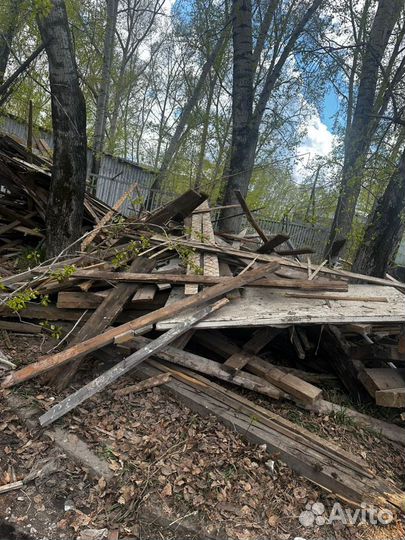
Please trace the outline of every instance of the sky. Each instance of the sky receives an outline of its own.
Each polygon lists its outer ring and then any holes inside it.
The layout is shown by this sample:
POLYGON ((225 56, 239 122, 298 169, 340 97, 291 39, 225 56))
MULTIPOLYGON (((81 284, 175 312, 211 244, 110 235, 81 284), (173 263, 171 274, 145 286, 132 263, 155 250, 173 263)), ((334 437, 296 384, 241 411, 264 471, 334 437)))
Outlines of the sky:
POLYGON ((308 163, 311 159, 317 156, 326 156, 332 151, 334 140, 333 127, 334 121, 334 116, 338 109, 338 100, 336 94, 333 89, 329 89, 325 95, 321 113, 314 112, 307 125, 307 133, 297 150, 298 158, 297 170, 295 176, 298 178, 305 174, 305 170, 308 163))
MULTIPOLYGON (((297 178, 303 175, 307 164, 309 160, 316 156, 326 156, 332 151, 334 139, 333 129, 334 117, 338 109, 338 101, 337 96, 332 87, 330 87, 325 95, 324 101, 321 112, 315 112, 308 122, 307 133, 297 151, 298 159, 298 164, 296 174, 297 178)), ((165 0, 164 9, 167 14, 170 14, 172 8, 176 0, 165 0)))

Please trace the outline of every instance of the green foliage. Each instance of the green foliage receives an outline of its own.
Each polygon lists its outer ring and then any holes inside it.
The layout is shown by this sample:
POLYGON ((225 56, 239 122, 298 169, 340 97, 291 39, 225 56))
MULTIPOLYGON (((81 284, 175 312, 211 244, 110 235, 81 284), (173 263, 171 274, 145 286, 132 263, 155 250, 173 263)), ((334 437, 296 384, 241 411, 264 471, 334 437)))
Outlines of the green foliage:
POLYGON ((37 15, 41 17, 47 17, 52 9, 52 0, 33 0, 34 9, 37 15))
POLYGON ((203 275, 203 268, 197 264, 194 260, 194 256, 196 252, 196 249, 185 246, 180 243, 173 241, 169 241, 169 249, 176 251, 181 261, 184 266, 189 268, 194 274, 199 275, 203 275))
POLYGON ((144 251, 148 249, 151 245, 150 241, 147 237, 142 235, 139 240, 135 241, 132 240, 127 248, 116 252, 112 260, 112 263, 115 269, 125 268, 130 260, 139 255, 144 251))
POLYGON ((41 298, 40 303, 41 305, 46 307, 47 306, 51 303, 50 300, 49 295, 42 295, 41 298))
POLYGON ((31 288, 28 288, 24 290, 13 296, 6 301, 6 305, 14 312, 17 313, 23 310, 27 307, 27 303, 38 298, 39 293, 31 288))
POLYGON ((59 340, 63 337, 63 329, 62 327, 50 322, 46 320, 41 322, 38 324, 50 333, 52 338, 59 340))
POLYGON ((60 283, 71 277, 75 273, 77 269, 75 265, 68 265, 62 268, 58 269, 57 269, 52 272, 51 271, 50 277, 57 280, 60 283))
POLYGON ((41 306, 47 306, 50 304, 50 300, 49 295, 42 295, 37 291, 31 288, 27 288, 11 296, 6 302, 6 304, 13 312, 18 313, 26 309, 28 303, 35 300, 39 299, 41 306))
POLYGON ((26 248, 28 249, 23 249, 17 261, 17 267, 22 270, 25 270, 29 268, 33 268, 37 266, 43 259, 43 252, 37 249, 26 248))

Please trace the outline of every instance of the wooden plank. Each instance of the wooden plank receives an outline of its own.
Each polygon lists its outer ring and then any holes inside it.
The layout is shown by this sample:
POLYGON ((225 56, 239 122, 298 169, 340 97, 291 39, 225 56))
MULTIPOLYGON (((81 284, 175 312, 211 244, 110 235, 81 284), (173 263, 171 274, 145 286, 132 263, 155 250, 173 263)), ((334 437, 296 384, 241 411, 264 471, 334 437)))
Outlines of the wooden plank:
POLYGON ((193 190, 189 190, 164 206, 160 208, 151 214, 145 219, 145 223, 159 225, 163 225, 172 219, 175 220, 180 220, 190 215, 192 211, 205 201, 208 198, 206 194, 199 193, 193 190))
MULTIPOLYGON (((208 251, 224 255, 233 256, 239 259, 248 260, 254 259, 261 262, 277 261, 281 266, 293 268, 303 271, 306 275, 307 267, 303 262, 298 263, 290 259, 286 259, 270 254, 270 255, 238 250, 230 247, 210 246, 188 240, 181 239, 178 243, 204 251, 208 251)), ((393 282, 387 279, 361 274, 338 269, 332 269, 324 266, 316 270, 317 272, 337 277, 341 277, 378 285, 393 287, 393 282)), ((166 239, 163 236, 156 235, 151 239, 163 241, 166 239)), ((396 283, 395 286, 405 290, 405 283, 396 283)), ((310 277, 314 280, 315 271, 310 277)))
MULTIPOLYGON (((101 333, 114 322, 131 296, 136 292, 137 284, 119 284, 114 288, 112 288, 108 295, 96 309, 89 319, 72 340, 70 346, 78 344, 101 333)), ((85 356, 77 358, 75 362, 63 370, 55 370, 51 376, 51 380, 56 384, 59 389, 63 388, 68 384, 75 374, 85 356)), ((147 272, 152 270, 156 262, 139 256, 130 264, 130 271, 138 271, 147 272)))
POLYGON ((239 371, 249 362, 250 356, 246 352, 242 351, 235 353, 226 360, 224 364, 225 365, 230 369, 234 371, 239 371))
POLYGON ((0 329, 8 330, 9 331, 18 333, 37 334, 41 333, 44 329, 39 325, 33 323, 27 322, 26 323, 22 322, 17 322, 0 320, 0 329))
POLYGON ((403 386, 402 388, 382 390, 378 390, 375 394, 376 404, 380 406, 386 407, 397 408, 405 408, 405 389, 403 386))
POLYGON ((289 235, 283 233, 279 233, 270 238, 265 242, 255 251, 258 253, 269 253, 275 250, 274 249, 274 248, 285 242, 289 239, 289 235))
POLYGON ((156 285, 150 284, 148 285, 142 285, 135 293, 132 299, 132 303, 148 302, 152 302, 154 299, 157 292, 157 288, 156 285))
POLYGON ((376 398, 376 393, 379 391, 394 390, 402 388, 405 388, 405 369, 383 368, 362 369, 359 375, 359 379, 372 397, 376 398))
POLYGON ((326 365, 330 367, 336 374, 352 397, 359 402, 367 401, 367 394, 359 383, 359 377, 362 367, 359 361, 353 360, 350 353, 350 346, 340 331, 338 327, 330 325, 323 330, 320 342, 321 357, 327 359, 326 365))
POLYGON ((15 481, 17 482, 10 483, 3 485, 0 486, 0 494, 8 493, 8 492, 20 489, 24 486, 24 482, 22 481, 15 481))
POLYGON ((127 386, 114 392, 116 396, 124 396, 140 392, 158 386, 162 385, 170 381, 171 375, 168 373, 165 373, 152 377, 140 382, 133 385, 127 386))
MULTIPOLYGON (((398 345, 392 345, 377 343, 369 343, 351 347, 351 354, 353 358, 365 360, 380 359, 389 361, 400 362, 405 362, 405 352, 400 352, 398 345)), ((366 333, 374 333, 371 329, 366 333)))
MULTIPOLYGON (((191 227, 190 238, 193 240, 197 240, 201 241, 202 227, 202 215, 193 213, 191 217, 191 227)), ((190 254, 189 263, 186 270, 187 275, 191 275, 196 274, 196 269, 202 269, 203 267, 201 264, 201 252, 195 252, 190 254)), ((191 295, 198 293, 198 284, 187 284, 184 288, 184 295, 191 295)), ((201 205, 197 208, 201 210, 201 205)))
MULTIPOLYGON (((240 433, 242 437, 254 444, 264 444, 268 452, 288 465, 297 472, 348 504, 359 506, 363 503, 397 511, 405 506, 405 494, 389 482, 371 472, 365 462, 322 438, 230 391, 224 389, 202 377, 194 377, 190 375, 185 378, 171 370, 173 378, 165 387, 194 411, 204 415, 214 414, 226 425, 240 433)), ((167 371, 165 367, 155 363, 150 366, 148 361, 136 370, 136 375, 143 378, 167 371)))
MULTIPOLYGON (((193 353, 185 351, 173 346, 168 346, 156 355, 159 359, 185 367, 204 374, 262 394, 274 399, 278 399, 289 396, 270 383, 250 373, 232 373, 222 364, 193 353)), ((148 344, 151 340, 147 338, 138 336, 133 338, 130 344, 140 348, 148 344)))
POLYGON ((312 254, 316 252, 311 248, 306 247, 302 247, 302 248, 277 250, 276 253, 281 256, 296 256, 304 254, 312 254))
POLYGON ((321 399, 310 405, 305 405, 305 409, 317 412, 323 415, 328 415, 332 413, 342 414, 351 418, 360 426, 363 426, 376 432, 381 436, 386 438, 405 447, 405 429, 399 426, 376 418, 359 412, 359 411, 329 402, 321 399))
MULTIPOLYGON (((272 326, 291 324, 314 324, 381 323, 405 323, 404 296, 394 288, 355 284, 350 284, 347 295, 360 297, 379 296, 388 298, 389 302, 334 302, 333 306, 329 303, 318 299, 296 298, 288 298, 281 289, 269 288, 246 287, 241 298, 226 307, 219 313, 198 324, 196 328, 222 328, 272 326)), ((167 329, 181 319, 181 314, 158 324, 157 329, 162 330, 167 329)), ((178 301, 182 296, 182 292, 177 288, 173 288, 167 303, 178 301)))
POLYGON ((302 293, 291 293, 287 292, 284 296, 295 298, 302 298, 323 300, 340 301, 368 302, 389 302, 388 298, 384 297, 374 296, 351 296, 347 295, 343 296, 339 295, 324 294, 302 293))
POLYGON ((237 352, 230 356, 225 362, 226 366, 235 370, 241 370, 249 361, 249 354, 257 354, 277 335, 282 331, 278 328, 265 327, 258 330, 249 341, 245 343, 241 352, 237 352))
POLYGON ((261 358, 250 355, 247 362, 247 368, 253 373, 261 376, 279 388, 283 390, 297 399, 305 403, 312 403, 321 398, 323 390, 304 380, 299 378, 291 373, 286 373, 270 363, 263 360, 261 358))
POLYGON ((86 293, 74 291, 62 291, 58 293, 56 307, 62 309, 95 309, 104 301, 103 297, 95 293, 86 293))
POLYGON ((95 394, 101 391, 109 385, 141 363, 147 358, 165 347, 185 332, 187 332, 196 322, 222 307, 229 302, 227 299, 221 299, 213 304, 203 307, 188 317, 187 321, 170 330, 147 345, 129 356, 71 395, 66 398, 43 414, 39 419, 41 426, 45 426, 49 425, 72 410, 95 394))
MULTIPOLYGON (((322 393, 321 389, 297 377, 291 373, 286 373, 270 363, 252 354, 242 350, 235 344, 226 339, 220 332, 209 332, 203 339, 204 346, 225 357, 229 357, 229 351, 232 350, 232 358, 238 359, 242 366, 246 366, 249 371, 263 378, 278 388, 300 400, 307 403, 312 403, 321 397, 322 393)), ((200 332, 196 336, 201 341, 200 332)), ((229 367, 226 361, 225 366, 229 367)))
POLYGON ((295 329, 295 325, 291 326, 290 325, 289 331, 290 339, 291 343, 295 349, 297 356, 300 360, 304 360, 306 355, 305 356, 305 351, 302 344, 299 336, 295 329))
MULTIPOLYGON (((204 243, 209 243, 215 245, 215 236, 211 220, 210 209, 207 200, 199 207, 205 211, 202 215, 202 230, 204 243)), ((203 253, 203 267, 205 276, 219 276, 219 263, 217 254, 203 253)))
POLYGON ((81 245, 81 251, 84 251, 88 245, 90 245, 101 231, 101 230, 117 213, 127 199, 132 193, 139 183, 134 182, 130 187, 118 200, 114 205, 102 218, 99 222, 90 233, 83 241, 81 245))
POLYGON ((127 331, 134 331, 169 317, 178 312, 204 304, 248 283, 271 273, 278 267, 277 263, 270 263, 230 279, 226 284, 219 284, 203 290, 197 294, 179 301, 175 304, 167 305, 160 309, 115 328, 108 330, 101 334, 74 345, 58 353, 40 358, 38 361, 15 372, 10 376, 3 380, 2 386, 8 387, 41 374, 57 366, 62 365, 84 355, 99 349, 113 342, 115 337, 127 331))
POLYGON ((244 198, 239 190, 234 190, 235 195, 239 203, 245 214, 248 221, 256 231, 265 244, 268 240, 267 236, 259 226, 253 216, 244 198))
MULTIPOLYGON (((153 273, 149 274, 129 272, 114 272, 98 270, 82 270, 78 269, 75 273, 75 277, 80 278, 104 281, 134 283, 161 283, 168 282, 172 284, 179 284, 194 283, 202 285, 212 285, 220 283, 225 283, 229 277, 223 276, 171 274, 159 274, 153 273)), ((312 281, 305 279, 264 278, 256 281, 252 286, 257 287, 289 288, 294 289, 340 291, 344 292, 348 291, 348 283, 341 281, 322 280, 312 281)))

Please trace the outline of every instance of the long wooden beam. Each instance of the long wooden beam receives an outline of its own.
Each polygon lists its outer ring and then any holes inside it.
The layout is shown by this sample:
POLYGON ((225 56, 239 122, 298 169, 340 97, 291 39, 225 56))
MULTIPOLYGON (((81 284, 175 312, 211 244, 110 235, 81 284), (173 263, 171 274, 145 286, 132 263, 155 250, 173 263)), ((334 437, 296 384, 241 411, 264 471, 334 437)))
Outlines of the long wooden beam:
POLYGON ((42 357, 36 362, 14 372, 5 378, 2 383, 2 387, 9 387, 37 376, 55 367, 59 366, 113 343, 115 337, 121 334, 139 329, 163 320, 190 308, 196 307, 215 299, 231 291, 263 277, 279 268, 278 264, 274 262, 246 272, 231 279, 225 283, 221 283, 205 289, 197 294, 171 304, 117 327, 113 328, 55 354, 42 357))
POLYGON ((229 390, 221 387, 203 377, 190 373, 176 372, 149 360, 137 368, 136 375, 143 378, 170 371, 172 378, 165 387, 194 411, 203 415, 214 414, 219 420, 253 444, 265 444, 268 452, 284 462, 299 474, 307 478, 347 504, 360 507, 362 503, 403 512, 405 505, 405 494, 392 483, 372 472, 365 461, 350 453, 333 443, 240 396, 229 390))
POLYGON ((205 306, 194 313, 184 322, 180 323, 168 331, 129 356, 71 395, 67 396, 64 400, 57 404, 42 415, 39 419, 41 426, 46 426, 52 423, 72 410, 95 394, 103 390, 103 389, 128 372, 152 355, 158 352, 190 329, 199 321, 203 319, 213 312, 219 309, 230 301, 226 299, 222 299, 211 305, 205 306))
MULTIPOLYGON (((74 273, 75 278, 102 280, 114 282, 157 283, 184 284, 190 284, 213 285, 220 283, 226 283, 232 277, 211 276, 207 275, 163 274, 153 274, 122 272, 114 272, 98 270, 78 270, 74 273)), ((290 288, 295 289, 341 291, 348 292, 348 284, 343 281, 321 280, 312 281, 301 279, 263 278, 246 285, 257 287, 290 288)))
MULTIPOLYGON (((199 372, 205 375, 214 377, 230 383, 262 394, 274 399, 280 399, 284 397, 288 397, 288 395, 267 381, 250 373, 242 372, 238 373, 234 373, 223 364, 181 349, 173 346, 169 346, 159 352, 156 356, 161 359, 199 372)), ((127 345, 134 345, 138 348, 144 347, 153 340, 142 336, 135 336, 127 345)))
MULTIPOLYGON (((193 248, 204 251, 208 251, 224 255, 233 256, 241 260, 254 260, 257 262, 265 262, 276 261, 282 266, 290 267, 302 270, 306 270, 308 266, 304 263, 298 263, 290 259, 285 259, 280 256, 272 254, 261 254, 254 252, 244 251, 230 247, 226 247, 209 245, 189 240, 181 239, 177 243, 193 248)), ((365 282, 381 285, 399 288, 405 291, 405 283, 398 282, 394 283, 388 279, 380 278, 338 269, 332 269, 325 266, 320 269, 319 273, 339 277, 359 280, 365 282)), ((164 236, 156 235, 151 240, 168 241, 164 236)))
POLYGON ((247 219, 252 226, 256 231, 264 243, 268 242, 268 238, 264 232, 257 223, 250 211, 250 210, 240 190, 234 190, 235 196, 236 196, 241 207, 245 213, 247 219))

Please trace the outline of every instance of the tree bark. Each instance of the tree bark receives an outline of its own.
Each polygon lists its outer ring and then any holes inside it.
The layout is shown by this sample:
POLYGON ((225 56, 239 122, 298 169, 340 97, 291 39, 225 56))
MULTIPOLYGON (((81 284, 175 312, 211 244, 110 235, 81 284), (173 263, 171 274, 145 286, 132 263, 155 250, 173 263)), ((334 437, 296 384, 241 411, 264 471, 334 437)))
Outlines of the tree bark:
POLYGON ((3 21, 0 28, 0 84, 4 82, 4 77, 8 62, 10 53, 10 48, 17 29, 18 17, 19 9, 22 3, 22 0, 9 0, 0 12, 0 15, 3 21))
MULTIPOLYGON (((234 57, 233 70, 232 113, 233 123, 230 164, 228 172, 225 176, 226 185, 223 206, 231 206, 238 203, 234 191, 239 190, 245 199, 253 170, 260 127, 267 104, 288 58, 309 21, 314 15, 324 0, 314 0, 297 24, 290 36, 279 58, 273 67, 268 71, 254 111, 252 110, 253 104, 253 93, 254 67, 258 65, 257 50, 252 52, 252 25, 251 4, 250 0, 233 0, 233 43, 234 57)), ((238 234, 242 216, 237 216, 238 212, 231 208, 226 208, 221 211, 220 230, 225 232, 238 234)), ((268 30, 267 23, 263 25, 262 31, 268 30)))
POLYGON ((51 93, 52 119, 54 143, 52 176, 46 218, 46 248, 48 257, 54 257, 67 248, 67 252, 75 251, 71 244, 81 236, 84 202, 86 175, 87 141, 86 136, 86 110, 84 98, 80 86, 64 0, 52 0, 52 7, 46 15, 38 17, 38 24, 42 39, 45 44, 49 65, 49 73, 51 93))
MULTIPOLYGON (((238 188, 245 198, 247 189, 240 188, 246 184, 247 171, 254 157, 251 153, 252 149, 250 127, 253 111, 253 93, 254 69, 252 27, 252 5, 251 0, 236 0, 232 2, 233 40, 233 76, 232 99, 232 135, 229 168, 225 177, 226 183, 226 189, 222 205, 230 205, 239 204, 234 192, 238 188)), ((233 217, 236 211, 226 212, 227 208, 221 212, 220 230, 227 232, 238 232, 241 217, 233 217)))
POLYGON ((363 240, 358 250, 353 266, 353 272, 361 273, 378 277, 385 277, 389 265, 398 247, 404 231, 405 205, 405 149, 404 149, 397 168, 392 175, 385 191, 378 201, 373 211, 369 217, 368 223, 363 240))
POLYGON ((372 116, 374 108, 378 78, 382 59, 395 24, 399 17, 404 4, 404 0, 380 0, 373 22, 365 49, 360 75, 357 99, 352 121, 345 139, 345 152, 340 193, 325 253, 327 257, 334 240, 342 240, 350 234, 355 213, 356 205, 361 189, 361 177, 368 151, 372 140, 373 132, 370 128, 375 123, 372 116))
POLYGON ((103 62, 101 79, 97 99, 95 123, 93 141, 93 149, 92 174, 97 175, 99 174, 101 158, 101 154, 104 148, 105 132, 111 81, 111 70, 114 47, 114 38, 117 18, 118 4, 118 0, 106 0, 106 25, 103 49, 103 62))
POLYGON ((215 87, 217 80, 217 76, 215 73, 210 79, 209 87, 208 91, 207 102, 203 123, 200 147, 197 160, 197 165, 196 169, 194 189, 198 190, 201 189, 202 182, 203 178, 204 160, 206 151, 210 121, 210 115, 213 98, 215 87))

